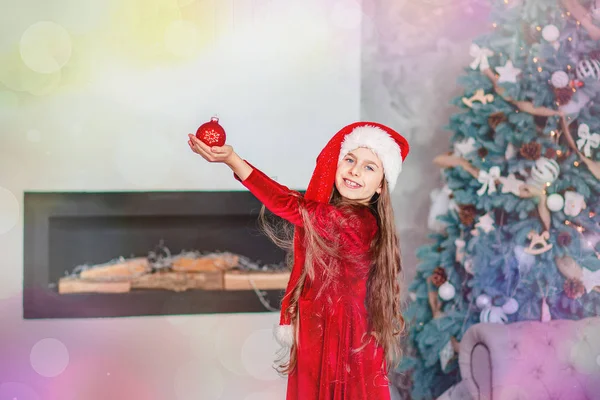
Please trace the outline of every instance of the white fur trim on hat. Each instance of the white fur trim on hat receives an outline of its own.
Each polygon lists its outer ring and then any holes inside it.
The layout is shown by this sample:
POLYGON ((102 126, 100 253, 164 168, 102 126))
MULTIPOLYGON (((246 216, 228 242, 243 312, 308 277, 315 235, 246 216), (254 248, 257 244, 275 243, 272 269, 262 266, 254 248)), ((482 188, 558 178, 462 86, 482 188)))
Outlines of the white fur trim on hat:
POLYGON ((385 178, 388 184, 390 192, 393 191, 398 177, 402 169, 402 158, 401 149, 397 142, 386 132, 382 128, 366 125, 357 127, 350 133, 344 137, 341 148, 339 160, 343 158, 351 151, 361 147, 370 149, 378 156, 382 163, 384 171, 385 178))
POLYGON ((286 347, 292 347, 294 340, 294 332, 293 325, 274 325, 274 335, 277 341, 281 346, 286 347))

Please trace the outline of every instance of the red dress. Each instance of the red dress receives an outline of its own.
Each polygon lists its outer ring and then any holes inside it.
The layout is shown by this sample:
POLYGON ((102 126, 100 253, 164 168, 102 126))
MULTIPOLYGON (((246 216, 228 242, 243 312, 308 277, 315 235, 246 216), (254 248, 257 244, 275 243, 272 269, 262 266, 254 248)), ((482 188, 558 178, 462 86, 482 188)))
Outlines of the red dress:
MULTIPOLYGON (((297 366, 289 376, 286 400, 390 400, 384 351, 368 333, 368 322, 365 304, 367 279, 371 267, 368 254, 371 242, 377 232, 377 221, 367 207, 361 208, 350 215, 335 206, 305 199, 296 195, 286 187, 278 184, 255 168, 250 176, 242 182, 270 211, 295 225, 297 229, 303 230, 303 222, 299 210, 300 206, 306 207, 313 217, 313 224, 321 237, 327 240, 340 240, 342 251, 349 256, 345 261, 331 259, 323 260, 324 267, 315 266, 315 280, 307 279, 298 304, 299 316, 298 329, 297 366), (324 283, 323 268, 334 268, 337 275, 333 283, 329 284, 320 296, 316 295, 324 283)), ((296 248, 295 263, 302 262, 304 254, 296 248)))

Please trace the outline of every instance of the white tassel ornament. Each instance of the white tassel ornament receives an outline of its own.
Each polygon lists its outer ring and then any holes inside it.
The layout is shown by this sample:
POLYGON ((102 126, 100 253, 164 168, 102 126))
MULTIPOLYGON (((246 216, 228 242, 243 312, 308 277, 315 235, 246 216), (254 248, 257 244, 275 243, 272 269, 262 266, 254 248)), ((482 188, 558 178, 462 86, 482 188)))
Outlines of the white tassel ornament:
POLYGON ((546 300, 546 297, 544 297, 542 301, 541 314, 541 321, 543 322, 547 322, 551 321, 552 318, 551 317, 550 310, 546 300))

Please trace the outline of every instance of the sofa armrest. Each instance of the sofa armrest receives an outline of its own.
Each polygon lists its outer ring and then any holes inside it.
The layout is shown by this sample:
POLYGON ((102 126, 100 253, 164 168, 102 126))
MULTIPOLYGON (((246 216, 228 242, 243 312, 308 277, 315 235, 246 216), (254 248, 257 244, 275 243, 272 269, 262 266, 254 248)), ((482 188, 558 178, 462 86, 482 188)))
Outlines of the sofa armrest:
POLYGON ((594 317, 576 321, 570 320, 555 320, 545 323, 537 321, 522 321, 507 325, 488 323, 480 323, 470 327, 461 340, 459 354, 459 364, 462 377, 469 391, 474 398, 482 400, 499 399, 523 399, 532 400, 597 398, 600 391, 600 318, 594 317))
MULTIPOLYGON (((479 324, 470 328, 463 337, 460 344, 459 363, 462 379, 468 391, 473 398, 483 400, 488 400, 492 398, 492 355, 488 342, 485 329, 482 329, 484 324, 479 324)), ((489 345, 493 347, 493 342, 489 345)))

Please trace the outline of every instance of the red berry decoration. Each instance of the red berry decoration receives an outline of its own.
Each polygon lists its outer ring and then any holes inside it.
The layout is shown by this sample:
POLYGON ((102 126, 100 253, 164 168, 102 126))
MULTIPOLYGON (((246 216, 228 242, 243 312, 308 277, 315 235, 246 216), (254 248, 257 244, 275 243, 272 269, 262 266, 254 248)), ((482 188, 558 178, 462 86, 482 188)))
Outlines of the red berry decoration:
POLYGON ((209 146, 216 146, 220 147, 224 145, 226 140, 226 135, 225 131, 222 126, 218 122, 218 117, 212 117, 210 121, 203 124, 199 127, 196 133, 196 137, 204 143, 209 146))
POLYGON ((577 80, 571 80, 569 84, 570 87, 573 88, 580 88, 584 86, 584 82, 577 80))

